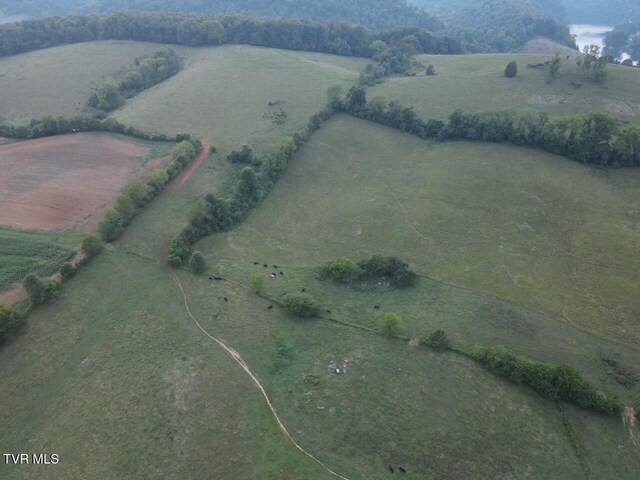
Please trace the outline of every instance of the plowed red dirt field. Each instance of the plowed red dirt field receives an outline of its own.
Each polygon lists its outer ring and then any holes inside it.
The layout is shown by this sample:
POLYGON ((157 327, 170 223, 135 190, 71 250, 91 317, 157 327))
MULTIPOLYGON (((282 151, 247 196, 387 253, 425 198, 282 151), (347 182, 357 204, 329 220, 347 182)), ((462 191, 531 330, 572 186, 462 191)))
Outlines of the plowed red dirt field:
POLYGON ((18 228, 54 231, 75 227, 84 230, 91 229, 129 180, 154 166, 158 161, 150 162, 144 167, 142 159, 149 154, 149 147, 124 137, 90 133, 79 133, 39 139, 0 146, 0 224, 18 228))

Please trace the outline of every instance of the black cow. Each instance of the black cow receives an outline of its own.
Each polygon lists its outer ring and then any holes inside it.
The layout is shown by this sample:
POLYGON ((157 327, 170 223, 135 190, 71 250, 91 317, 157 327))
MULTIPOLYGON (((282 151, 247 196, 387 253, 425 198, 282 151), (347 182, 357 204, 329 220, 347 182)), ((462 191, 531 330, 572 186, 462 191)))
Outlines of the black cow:
POLYGON ((301 291, 301 292, 305 292, 306 290, 306 288, 302 288, 301 291))
POLYGON ((280 275, 284 275, 284 274, 281 270, 279 273, 280 275))
POLYGON ((225 297, 222 299, 226 302, 228 302, 228 298, 226 297, 225 297))
POLYGON ((254 265, 259 265, 259 262, 255 261, 257 262, 253 262, 254 265))
POLYGON ((326 312, 326 313, 331 314, 332 313, 331 310, 327 309, 326 312))
POLYGON ((269 305, 267 309, 270 310, 273 308, 273 305, 269 305))
POLYGON ((266 268, 268 267, 268 264, 265 263, 264 265, 263 263, 263 267, 266 268))
POLYGON ((380 306, 378 305, 374 305, 374 309, 379 310, 380 308, 380 306))
POLYGON ((217 281, 221 281, 222 279, 222 277, 215 277, 213 278, 217 281))
POLYGON ((400 465, 399 470, 400 472, 404 474, 406 473, 406 470, 401 466, 400 465))
POLYGON ((273 265, 273 268, 277 268, 275 269, 279 268, 277 265, 273 265))
POLYGON ((394 473, 394 469, 392 465, 390 464, 389 463, 388 468, 391 473, 394 473))
POLYGON ((209 276, 209 280, 213 280, 213 277, 209 276))

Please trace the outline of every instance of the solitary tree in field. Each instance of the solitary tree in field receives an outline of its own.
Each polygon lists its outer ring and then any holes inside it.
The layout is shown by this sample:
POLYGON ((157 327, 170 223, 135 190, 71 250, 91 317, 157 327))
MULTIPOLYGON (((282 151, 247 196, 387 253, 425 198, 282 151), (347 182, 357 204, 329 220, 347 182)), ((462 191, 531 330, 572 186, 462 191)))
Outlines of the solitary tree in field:
POLYGON ((197 274, 201 274, 205 272, 206 268, 206 261, 203 254, 197 251, 192 254, 190 261, 190 266, 193 272, 197 274))
POLYGON ((404 324, 401 316, 396 313, 392 312, 387 312, 379 323, 379 329, 380 333, 386 336, 390 337, 398 335, 404 330, 404 324))
POLYGON ((505 69, 504 75, 508 78, 513 78, 517 76, 518 71, 518 67, 517 62, 513 61, 508 63, 505 69))
POLYGON ((251 274, 250 279, 250 287, 251 291, 258 293, 264 293, 265 289, 265 275, 261 274, 251 274))
POLYGON ((434 65, 429 65, 426 70, 426 75, 428 76, 432 76, 436 75, 436 70, 434 65))
POLYGON ((584 46, 583 55, 578 57, 576 61, 577 65, 585 79, 592 80, 597 83, 604 83, 607 76, 607 66, 611 60, 611 56, 607 53, 601 53, 601 48, 597 45, 584 46))
POLYGON ((561 66, 561 62, 560 51, 556 49, 554 57, 551 61, 550 66, 550 70, 549 70, 551 78, 554 79, 559 75, 560 70, 561 66))

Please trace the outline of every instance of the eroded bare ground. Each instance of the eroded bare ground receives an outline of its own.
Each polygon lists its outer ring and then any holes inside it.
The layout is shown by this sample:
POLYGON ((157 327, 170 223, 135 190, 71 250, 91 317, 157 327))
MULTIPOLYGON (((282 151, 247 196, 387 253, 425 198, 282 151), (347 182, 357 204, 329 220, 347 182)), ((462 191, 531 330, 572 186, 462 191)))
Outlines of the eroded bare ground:
POLYGON ((11 144, 0 145, 0 224, 25 229, 55 231, 76 227, 81 224, 95 224, 95 220, 114 199, 131 178, 149 168, 149 164, 144 168, 139 159, 149 154, 149 148, 139 143, 114 136, 86 133, 50 137, 11 144))

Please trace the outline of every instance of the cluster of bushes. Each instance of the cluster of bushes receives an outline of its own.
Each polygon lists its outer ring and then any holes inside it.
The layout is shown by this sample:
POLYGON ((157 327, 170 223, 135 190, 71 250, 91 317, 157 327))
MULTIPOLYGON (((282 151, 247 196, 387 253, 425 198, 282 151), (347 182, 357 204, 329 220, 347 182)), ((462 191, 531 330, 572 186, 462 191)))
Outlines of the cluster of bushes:
POLYGON ((319 316, 321 312, 321 306, 317 300, 314 297, 307 293, 288 293, 282 296, 282 302, 283 306, 288 313, 294 316, 302 318, 310 318, 319 316))
POLYGON ((427 346, 437 351, 445 351, 450 349, 451 345, 449 340, 444 330, 439 329, 435 331, 425 339, 421 341, 422 344, 427 346))
POLYGON ((556 365, 534 361, 526 357, 513 354, 502 347, 488 348, 490 347, 477 346, 471 354, 474 359, 493 372, 516 383, 523 383, 529 386, 545 397, 555 401, 564 401, 586 409, 604 413, 612 414, 620 410, 621 406, 617 398, 596 390, 575 368, 565 365, 556 365))
MULTIPOLYGON (((244 220, 251 210, 269 194, 275 182, 284 171, 294 153, 306 143, 312 135, 333 113, 329 108, 313 115, 302 132, 284 138, 274 145, 262 156, 253 160, 253 166, 247 166, 240 171, 238 178, 227 198, 220 198, 212 194, 208 194, 194 205, 188 216, 187 223, 170 245, 167 258, 168 263, 175 267, 183 265, 191 254, 193 245, 200 239, 212 234, 227 231, 244 220)), ((235 153, 235 157, 251 150, 247 148, 235 153)))
POLYGON ((61 289, 61 283, 57 280, 46 278, 41 278, 34 274, 28 274, 23 281, 23 285, 29 296, 31 303, 34 307, 41 305, 54 298, 58 295, 61 289))
POLYGON ((24 323, 24 314, 13 309, 0 305, 0 346, 5 342, 21 328, 24 323))
POLYGON ((107 242, 116 240, 142 208, 158 194, 170 180, 176 177, 184 168, 201 150, 201 146, 198 141, 185 134, 181 136, 183 140, 175 146, 171 154, 171 161, 167 167, 157 169, 151 172, 144 181, 132 181, 124 189, 122 194, 116 198, 115 204, 106 214, 105 219, 98 225, 98 231, 102 239, 107 242))
POLYGON ((419 53, 450 54, 463 53, 461 42, 450 36, 438 35, 417 27, 400 27, 385 31, 375 32, 360 25, 341 23, 322 24, 303 20, 276 18, 255 18, 242 15, 228 15, 216 17, 204 15, 158 12, 119 12, 107 15, 84 15, 59 18, 48 18, 0 25, 0 57, 63 44, 103 40, 128 40, 192 46, 214 45, 228 43, 245 44, 295 50, 324 52, 352 56, 371 57, 370 44, 376 40, 382 40, 391 45, 408 36, 417 37, 420 48, 419 53))
POLYGON ((334 98, 332 109, 411 133, 425 139, 434 138, 441 141, 450 140, 464 140, 505 143, 538 148, 586 164, 610 167, 625 167, 640 166, 640 127, 621 128, 619 119, 604 113, 581 114, 551 119, 547 114, 519 114, 509 111, 468 114, 460 110, 453 112, 446 123, 440 120, 422 121, 411 107, 403 107, 394 101, 387 103, 380 96, 368 101, 364 89, 355 85, 344 98, 334 98))
POLYGON ((361 260, 357 263, 347 258, 342 259, 329 263, 321 269, 322 276, 327 277, 340 282, 349 283, 360 280, 373 279, 388 279, 392 285, 399 286, 409 286, 415 283, 417 276, 407 263, 394 256, 387 256, 380 254, 374 254, 368 259, 361 260))
POLYGON ((243 145, 239 151, 233 151, 227 156, 227 160, 232 163, 249 164, 256 163, 258 159, 255 156, 251 148, 247 145, 243 145))
POLYGON ((381 40, 374 41, 370 46, 373 53, 372 57, 378 64, 368 64, 360 75, 359 80, 360 85, 372 85, 378 82, 383 78, 390 75, 405 72, 410 68, 411 64, 410 58, 420 49, 419 41, 416 36, 411 35, 404 38, 391 47, 385 42, 381 40))
POLYGON ((98 87, 88 100, 88 106, 102 112, 108 112, 120 107, 126 98, 132 97, 144 90, 163 81, 179 72, 181 68, 181 60, 177 53, 172 48, 166 48, 135 60, 135 67, 125 72, 119 82, 108 82, 98 87))
POLYGON ((123 134, 146 140, 155 141, 180 141, 181 136, 172 137, 162 134, 154 134, 145 132, 130 126, 128 127, 113 118, 102 120, 93 116, 79 116, 68 119, 61 117, 56 119, 48 114, 38 119, 32 119, 28 124, 19 126, 4 124, 0 121, 0 136, 19 139, 32 139, 69 133, 80 132, 100 131, 123 134))

